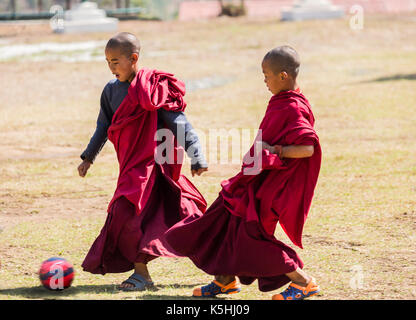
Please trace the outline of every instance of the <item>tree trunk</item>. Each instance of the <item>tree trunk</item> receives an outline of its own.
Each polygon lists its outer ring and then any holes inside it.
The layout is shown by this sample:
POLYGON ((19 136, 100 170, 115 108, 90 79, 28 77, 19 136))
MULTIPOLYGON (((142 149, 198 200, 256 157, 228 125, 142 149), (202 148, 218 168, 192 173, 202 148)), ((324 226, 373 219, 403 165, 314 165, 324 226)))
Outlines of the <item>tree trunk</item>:
POLYGON ((16 1, 14 0, 10 0, 10 9, 13 14, 17 13, 16 12, 16 1))

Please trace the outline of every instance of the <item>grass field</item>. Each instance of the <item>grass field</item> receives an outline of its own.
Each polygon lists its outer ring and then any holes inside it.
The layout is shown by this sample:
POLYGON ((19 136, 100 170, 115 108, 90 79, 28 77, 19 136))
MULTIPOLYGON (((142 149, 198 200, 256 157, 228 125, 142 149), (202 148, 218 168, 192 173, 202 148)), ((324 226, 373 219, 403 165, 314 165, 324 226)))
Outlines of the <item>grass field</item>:
MULTIPOLYGON (((260 63, 265 53, 277 45, 290 44, 299 51, 302 61, 299 83, 312 104, 323 151, 322 167, 312 206, 304 231, 304 249, 297 250, 305 263, 305 270, 317 279, 323 291, 315 299, 416 299, 416 17, 366 16, 363 30, 355 31, 350 29, 348 20, 287 23, 241 19, 221 19, 199 22, 121 22, 119 30, 136 33, 142 42, 141 65, 169 71, 189 83, 204 79, 228 79, 220 85, 190 91, 187 95, 187 115, 194 127, 203 131, 212 128, 258 128, 270 96, 263 82, 260 63)), ((0 299, 189 299, 193 287, 207 282, 212 278, 199 270, 187 259, 160 258, 148 264, 157 290, 128 293, 118 291, 115 287, 130 274, 92 275, 81 270, 82 261, 105 221, 107 205, 114 192, 119 167, 112 145, 108 142, 84 180, 77 175, 79 158, 94 130, 102 88, 112 76, 102 56, 103 45, 90 52, 91 61, 78 59, 84 53, 76 50, 60 53, 40 52, 0 59, 0 299), (52 256, 62 256, 74 264, 76 274, 72 287, 59 293, 50 292, 40 286, 37 273, 41 262, 52 256), (70 56, 76 57, 71 61, 64 62, 70 56)), ((112 34, 55 35, 50 32, 47 24, 0 24, 0 51, 8 46, 95 41, 106 41, 112 34)), ((188 163, 182 171, 197 186, 210 205, 220 190, 220 181, 234 175, 240 169, 238 164, 226 165, 211 163, 209 173, 192 179, 188 163)), ((270 299, 272 293, 260 293, 255 283, 227 299, 270 299)), ((289 244, 289 240, 277 226, 276 237, 289 244)))

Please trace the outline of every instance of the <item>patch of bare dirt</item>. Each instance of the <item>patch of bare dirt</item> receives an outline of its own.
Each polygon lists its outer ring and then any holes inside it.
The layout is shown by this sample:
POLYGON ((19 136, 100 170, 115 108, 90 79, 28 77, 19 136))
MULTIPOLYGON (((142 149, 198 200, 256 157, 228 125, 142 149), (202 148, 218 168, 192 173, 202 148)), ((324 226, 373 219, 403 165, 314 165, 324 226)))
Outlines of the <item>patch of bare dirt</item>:
POLYGON ((94 216, 101 217, 106 214, 107 206, 110 199, 106 196, 91 197, 85 196, 82 198, 66 198, 40 197, 34 200, 30 203, 16 203, 12 195, 4 196, 4 194, 0 200, 0 205, 3 207, 0 216, 0 232, 20 223, 30 221, 47 221, 48 219, 63 218, 73 219, 79 217, 94 216), (9 203, 14 203, 13 207, 8 206, 4 209, 4 205, 9 203))
POLYGON ((29 147, 20 146, 16 147, 10 146, 2 146, 2 151, 3 151, 0 155, 0 160, 14 159, 19 160, 26 159, 30 160, 45 159, 51 159, 73 157, 77 157, 80 153, 80 149, 73 147, 51 146, 42 147, 40 150, 33 150, 33 147, 27 146, 29 147))

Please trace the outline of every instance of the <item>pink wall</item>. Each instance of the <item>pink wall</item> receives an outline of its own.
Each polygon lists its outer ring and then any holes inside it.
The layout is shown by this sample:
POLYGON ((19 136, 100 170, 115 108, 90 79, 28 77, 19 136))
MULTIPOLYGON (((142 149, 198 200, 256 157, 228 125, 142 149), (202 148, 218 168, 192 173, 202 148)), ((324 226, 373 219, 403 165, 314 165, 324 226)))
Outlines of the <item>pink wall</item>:
POLYGON ((179 11, 179 15, 178 19, 182 21, 211 18, 217 17, 221 11, 221 7, 218 1, 185 1, 180 3, 179 11))
MULTIPOLYGON (((343 7, 347 14, 353 5, 361 5, 364 9, 364 13, 387 13, 410 12, 416 12, 416 0, 332 0, 333 4, 343 7)), ((180 3, 179 16, 179 20, 183 21, 199 19, 207 19, 217 17, 220 12, 220 6, 218 1, 185 1, 180 3)), ((248 17, 280 17, 280 11, 282 7, 293 5, 294 0, 246 0, 245 3, 248 17)))
POLYGON ((246 11, 247 16, 252 17, 280 17, 280 12, 282 7, 292 6, 294 1, 292 0, 282 0, 278 1, 274 0, 249 0, 245 1, 246 11))

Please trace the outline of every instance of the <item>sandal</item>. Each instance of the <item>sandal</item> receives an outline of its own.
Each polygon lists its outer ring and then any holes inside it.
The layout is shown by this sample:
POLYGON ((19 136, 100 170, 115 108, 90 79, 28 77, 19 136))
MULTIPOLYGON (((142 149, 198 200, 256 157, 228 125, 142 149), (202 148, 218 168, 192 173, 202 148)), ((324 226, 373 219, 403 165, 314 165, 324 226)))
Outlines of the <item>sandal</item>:
POLYGON ((227 285, 223 285, 217 281, 215 280, 209 284, 205 286, 199 288, 195 288, 193 292, 193 296, 196 297, 214 297, 219 294, 232 294, 237 293, 241 291, 241 289, 237 280, 232 281, 232 282, 227 285))
POLYGON ((133 287, 120 287, 119 285, 118 289, 122 291, 142 291, 149 287, 150 287, 154 286, 154 282, 148 281, 140 275, 136 273, 133 273, 128 279, 122 282, 122 284, 127 283, 133 285, 133 287))
POLYGON ((308 297, 318 294, 320 291, 319 287, 316 283, 316 281, 313 277, 312 279, 308 284, 306 287, 302 287, 293 283, 291 283, 287 289, 281 293, 280 294, 276 294, 272 296, 272 300, 302 300, 308 297))

